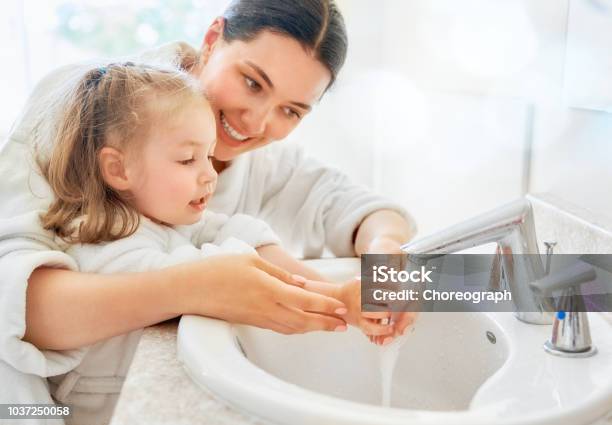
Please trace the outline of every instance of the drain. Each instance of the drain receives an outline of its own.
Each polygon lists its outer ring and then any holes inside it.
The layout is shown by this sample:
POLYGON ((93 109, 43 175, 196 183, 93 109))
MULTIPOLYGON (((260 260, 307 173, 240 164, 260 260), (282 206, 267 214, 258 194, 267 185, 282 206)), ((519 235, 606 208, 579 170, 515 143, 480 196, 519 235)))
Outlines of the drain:
POLYGON ((486 331, 486 336, 490 343, 495 344, 496 342, 496 337, 494 333, 490 331, 486 331))

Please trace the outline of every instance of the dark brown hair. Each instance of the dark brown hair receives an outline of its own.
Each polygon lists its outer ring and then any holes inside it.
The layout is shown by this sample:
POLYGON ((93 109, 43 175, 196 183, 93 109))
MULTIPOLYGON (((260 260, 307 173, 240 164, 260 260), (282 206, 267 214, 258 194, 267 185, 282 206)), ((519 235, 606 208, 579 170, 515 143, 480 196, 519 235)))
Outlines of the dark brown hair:
POLYGON ((288 36, 296 40, 308 51, 313 52, 315 56, 330 72, 332 76, 330 86, 335 80, 345 61, 348 46, 348 42, 343 18, 334 0, 233 0, 222 15, 225 21, 223 33, 223 39, 229 42, 235 40, 248 41, 254 38, 263 30, 267 30, 288 36))

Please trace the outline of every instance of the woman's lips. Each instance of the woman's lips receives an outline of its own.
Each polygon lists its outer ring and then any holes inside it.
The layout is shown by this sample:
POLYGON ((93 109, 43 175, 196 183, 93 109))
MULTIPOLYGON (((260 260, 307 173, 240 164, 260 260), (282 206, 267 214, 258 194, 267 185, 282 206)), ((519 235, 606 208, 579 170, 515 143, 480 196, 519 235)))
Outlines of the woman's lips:
POLYGON ((227 120, 222 110, 219 113, 219 126, 222 133, 222 139, 224 142, 232 147, 239 147, 245 143, 251 140, 252 138, 244 135, 234 128, 227 120))

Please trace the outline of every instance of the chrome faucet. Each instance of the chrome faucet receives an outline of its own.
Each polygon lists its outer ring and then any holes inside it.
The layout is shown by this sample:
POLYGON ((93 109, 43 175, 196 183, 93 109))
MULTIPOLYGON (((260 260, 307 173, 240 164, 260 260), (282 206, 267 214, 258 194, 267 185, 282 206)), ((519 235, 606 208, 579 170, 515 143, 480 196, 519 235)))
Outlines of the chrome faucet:
MULTIPOLYGON (((552 324, 555 308, 550 304, 550 300, 541 296, 529 286, 530 282, 537 281, 545 276, 545 269, 539 254, 531 205, 526 199, 520 199, 431 235, 406 244, 401 247, 403 251, 411 255, 424 254, 447 254, 494 242, 498 244, 498 250, 502 255, 500 260, 502 271, 498 274, 510 291, 516 308, 515 316, 523 322, 535 324, 552 324), (520 256, 520 262, 515 254, 536 254, 520 256)), ((496 287, 502 287, 501 281, 496 287)))

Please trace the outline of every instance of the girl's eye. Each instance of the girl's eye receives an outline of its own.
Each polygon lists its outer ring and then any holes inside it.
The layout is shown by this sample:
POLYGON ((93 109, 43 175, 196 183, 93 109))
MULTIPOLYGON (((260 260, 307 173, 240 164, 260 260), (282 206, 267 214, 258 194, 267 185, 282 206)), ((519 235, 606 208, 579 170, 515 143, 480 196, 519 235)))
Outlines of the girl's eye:
POLYGON ((180 164, 184 165, 188 165, 192 164, 195 160, 194 158, 190 158, 190 159, 179 161, 180 164))
POLYGON ((262 88, 260 84, 258 83, 253 79, 247 76, 245 76, 245 81, 250 90, 254 92, 259 92, 262 88))
POLYGON ((298 112, 291 108, 287 107, 283 107, 283 111, 287 117, 292 118, 300 119, 301 117, 301 116, 298 112))

